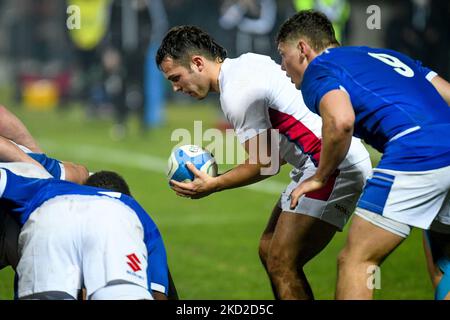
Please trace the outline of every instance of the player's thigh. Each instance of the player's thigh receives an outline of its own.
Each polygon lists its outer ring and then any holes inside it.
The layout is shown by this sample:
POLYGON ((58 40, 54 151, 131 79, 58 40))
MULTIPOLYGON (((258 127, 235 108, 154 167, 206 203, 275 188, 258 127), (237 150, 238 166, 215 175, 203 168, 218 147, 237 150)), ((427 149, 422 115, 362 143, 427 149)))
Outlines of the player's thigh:
POLYGON ((346 243, 343 250, 344 257, 350 261, 354 262, 356 260, 361 262, 365 262, 369 261, 377 263, 381 263, 405 238, 405 237, 387 230, 369 221, 358 215, 354 215, 349 230, 346 243))
POLYGON ((272 211, 266 226, 264 230, 262 235, 262 239, 268 239, 270 240, 274 232, 277 222, 282 211, 281 206, 279 200, 276 205, 274 207, 272 211))
POLYGON ((142 225, 134 212, 128 207, 117 201, 110 200, 96 203, 95 207, 89 218, 85 220, 83 231, 83 247, 82 251, 83 261, 83 276, 88 298, 97 290, 106 286, 113 281, 120 281, 137 285, 142 287, 148 290, 147 267, 147 258, 148 254, 144 241, 144 237, 142 225))
POLYGON ((288 266, 292 267, 294 266, 303 265, 324 249, 333 237, 338 229, 337 227, 329 223, 314 217, 297 213, 283 211, 280 215, 273 235, 269 252, 269 259, 274 259, 282 262, 288 266))
POLYGON ((266 264, 270 246, 277 222, 282 211, 281 207, 279 202, 277 202, 273 209, 266 226, 261 236, 259 244, 259 255, 263 263, 266 264))

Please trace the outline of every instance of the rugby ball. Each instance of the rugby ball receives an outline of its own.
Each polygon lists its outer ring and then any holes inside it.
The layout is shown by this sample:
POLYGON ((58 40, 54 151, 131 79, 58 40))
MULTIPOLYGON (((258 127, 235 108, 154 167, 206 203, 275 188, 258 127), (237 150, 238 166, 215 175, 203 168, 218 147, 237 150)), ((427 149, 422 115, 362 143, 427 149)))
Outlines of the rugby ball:
POLYGON ((173 150, 168 160, 168 169, 167 176, 169 181, 173 180, 181 182, 189 182, 194 180, 194 175, 186 166, 186 162, 191 162, 199 170, 206 173, 211 176, 216 177, 218 169, 216 161, 213 155, 208 151, 196 145, 183 145, 173 150))

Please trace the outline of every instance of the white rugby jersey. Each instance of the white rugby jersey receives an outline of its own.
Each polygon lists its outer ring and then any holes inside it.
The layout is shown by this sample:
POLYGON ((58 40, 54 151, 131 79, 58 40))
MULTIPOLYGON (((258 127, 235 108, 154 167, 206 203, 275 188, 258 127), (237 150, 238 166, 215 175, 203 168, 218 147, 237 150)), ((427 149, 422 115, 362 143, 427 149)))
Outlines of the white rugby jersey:
MULTIPOLYGON (((280 157, 297 169, 301 169, 309 159, 317 167, 320 159, 321 143, 321 133, 322 121, 320 117, 309 110, 303 100, 301 92, 297 90, 280 66, 267 56, 252 53, 248 53, 234 59, 227 59, 223 62, 219 76, 220 94, 221 107, 227 119, 233 126, 241 144, 257 135, 261 130, 278 129, 280 134, 280 157)), ((359 139, 353 138, 350 149, 344 161, 340 164, 339 169, 348 167, 369 157, 368 153, 359 139)))

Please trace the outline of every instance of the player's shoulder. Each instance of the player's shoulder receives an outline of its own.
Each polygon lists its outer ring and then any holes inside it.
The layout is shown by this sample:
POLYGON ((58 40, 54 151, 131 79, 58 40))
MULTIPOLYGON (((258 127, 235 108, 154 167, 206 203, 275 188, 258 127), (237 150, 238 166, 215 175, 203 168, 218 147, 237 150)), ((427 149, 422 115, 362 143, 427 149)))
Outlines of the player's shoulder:
POLYGON ((253 53, 246 53, 236 58, 230 59, 226 59, 222 67, 220 79, 221 91, 221 102, 227 104, 235 105, 241 103, 247 104, 249 100, 261 98, 261 94, 265 94, 269 86, 267 74, 271 74, 271 79, 276 78, 276 70, 282 70, 270 57, 253 53))
POLYGON ((240 74, 247 72, 252 74, 257 75, 263 72, 268 69, 281 69, 279 65, 269 56, 248 52, 250 53, 245 53, 235 58, 229 58, 224 61, 224 66, 227 71, 233 71, 240 74))
POLYGON ((274 62, 272 58, 269 56, 261 54, 251 52, 247 52, 247 53, 242 54, 237 58, 235 59, 238 59, 244 62, 250 62, 248 61, 263 63, 270 63, 274 62))
POLYGON ((393 49, 376 47, 362 46, 343 46, 325 50, 326 54, 319 56, 318 62, 327 63, 333 62, 337 65, 344 63, 349 66, 356 64, 352 62, 357 62, 361 59, 367 59, 367 61, 373 61, 374 54, 375 55, 383 56, 387 55, 393 57, 399 58, 402 60, 413 60, 409 56, 393 49))
POLYGON ((346 63, 354 61, 354 59, 359 59, 363 57, 368 57, 370 52, 380 53, 390 51, 394 51, 387 49, 370 47, 366 46, 339 46, 341 47, 327 48, 312 61, 315 65, 330 65, 339 66, 343 64, 341 63, 346 63))
POLYGON ((314 58, 308 66, 305 72, 305 79, 316 80, 321 77, 329 75, 337 76, 342 75, 346 71, 356 69, 362 63, 366 63, 370 57, 370 53, 380 54, 379 53, 387 52, 387 49, 374 48, 363 46, 344 46, 340 47, 337 47, 325 49, 321 54, 314 58))

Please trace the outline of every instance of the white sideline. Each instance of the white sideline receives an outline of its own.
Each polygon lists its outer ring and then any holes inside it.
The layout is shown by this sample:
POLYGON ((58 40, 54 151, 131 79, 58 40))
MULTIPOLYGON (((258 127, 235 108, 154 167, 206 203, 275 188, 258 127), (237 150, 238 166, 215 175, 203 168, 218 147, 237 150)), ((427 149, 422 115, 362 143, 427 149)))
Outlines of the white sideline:
MULTIPOLYGON (((44 147, 45 150, 52 150, 56 152, 64 153, 65 157, 67 154, 67 160, 76 159, 101 162, 107 164, 111 164, 145 170, 163 174, 165 175, 167 170, 167 160, 157 157, 142 153, 133 152, 121 149, 110 148, 94 145, 86 145, 88 144, 66 146, 47 140, 40 140, 40 144, 44 147)), ((280 194, 287 185, 279 182, 265 180, 249 186, 244 187, 254 191, 270 194, 280 194)))

